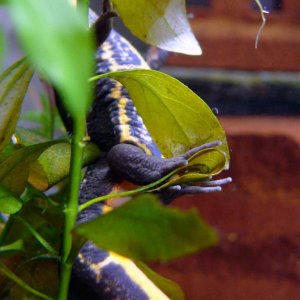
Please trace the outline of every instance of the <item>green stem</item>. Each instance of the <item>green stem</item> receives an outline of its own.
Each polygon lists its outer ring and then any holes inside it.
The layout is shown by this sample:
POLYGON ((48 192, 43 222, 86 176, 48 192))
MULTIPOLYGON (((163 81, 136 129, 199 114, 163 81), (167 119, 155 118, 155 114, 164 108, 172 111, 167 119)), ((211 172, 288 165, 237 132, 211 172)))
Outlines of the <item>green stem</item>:
POLYGON ((70 185, 69 199, 66 200, 64 214, 65 212, 65 224, 64 228, 62 250, 61 261, 60 282, 58 294, 58 300, 66 300, 67 298, 72 266, 72 262, 68 259, 71 251, 72 245, 72 230, 75 224, 78 211, 78 203, 81 175, 82 160, 83 150, 84 146, 83 139, 85 135, 85 120, 76 119, 74 122, 74 128, 72 141, 71 148, 70 185))
POLYGON ((96 203, 107 200, 107 199, 116 198, 126 197, 131 196, 138 193, 145 192, 152 192, 156 190, 154 188, 158 186, 158 185, 166 180, 178 172, 178 168, 160 179, 154 182, 136 189, 128 191, 117 193, 109 194, 95 198, 84 203, 79 206, 79 213, 83 210, 96 203))

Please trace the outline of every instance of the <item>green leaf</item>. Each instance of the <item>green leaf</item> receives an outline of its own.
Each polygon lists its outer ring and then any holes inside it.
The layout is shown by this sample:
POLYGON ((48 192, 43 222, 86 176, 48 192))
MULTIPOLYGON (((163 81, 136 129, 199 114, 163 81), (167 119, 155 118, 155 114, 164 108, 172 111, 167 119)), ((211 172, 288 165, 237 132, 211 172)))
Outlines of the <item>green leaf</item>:
POLYGON ((0 150, 4 148, 10 141, 11 136, 14 132, 19 116, 23 100, 33 73, 31 69, 28 66, 25 60, 23 58, 17 62, 4 71, 0 76, 0 150))
POLYGON ((12 192, 4 186, 0 184, 0 212, 8 214, 13 214, 19 211, 22 207, 22 202, 12 194, 12 192))
POLYGON ((223 152, 226 158, 225 168, 229 167, 229 153, 225 133, 216 117, 205 102, 186 86, 179 81, 172 77, 157 71, 151 70, 128 70, 130 71, 114 72, 106 75, 119 81, 125 86, 129 93, 148 130, 165 157, 173 157, 184 153, 188 150, 194 147, 218 140, 223 143, 218 149, 223 152))
POLYGON ((184 294, 182 290, 178 284, 162 276, 155 272, 146 265, 143 263, 139 261, 135 261, 136 266, 156 285, 159 289, 171 299, 174 300, 184 300, 185 298, 184 294))
POLYGON ((24 191, 27 181, 30 169, 31 164, 48 148, 53 145, 62 141, 57 140, 34 145, 22 148, 17 150, 8 156, 0 162, 0 183, 5 186, 9 189, 13 191, 16 195, 20 195, 24 191))
MULTIPOLYGON (((41 191, 45 191, 69 175, 71 151, 71 145, 68 143, 60 143, 52 146, 44 152, 41 155, 37 161, 31 165, 28 181, 37 189, 41 191)), ((39 135, 22 128, 17 128, 16 135, 18 142, 22 145, 27 146, 47 141, 47 139, 39 135)), ((100 152, 97 146, 92 143, 86 143, 85 145, 83 157, 83 166, 86 166, 99 157, 100 152)))
POLYGON ((20 239, 14 242, 7 245, 0 246, 0 257, 11 255, 17 252, 22 251, 24 250, 23 243, 24 242, 20 239))
POLYGON ((193 34, 187 18, 184 0, 136 0, 133 6, 131 0, 112 0, 113 4, 124 23, 130 30, 135 35, 145 42, 166 50, 193 55, 201 55, 201 49, 193 34))
POLYGON ((73 118, 81 120, 85 115, 89 106, 91 98, 91 89, 88 83, 88 79, 93 71, 93 47, 90 33, 87 29, 87 26, 83 12, 79 7, 75 10, 68 1, 55 0, 47 1, 25 0, 11 0, 10 5, 12 17, 18 34, 30 60, 38 71, 39 71, 51 81, 63 95, 63 101, 66 108, 73 118))
POLYGON ((216 243, 217 239, 216 233, 198 217, 195 211, 185 212, 165 207, 158 203, 152 195, 142 195, 114 210, 88 223, 83 224, 75 229, 76 233, 80 234, 97 244, 100 248, 112 251, 128 257, 140 260, 159 260, 163 261, 200 250, 216 243))

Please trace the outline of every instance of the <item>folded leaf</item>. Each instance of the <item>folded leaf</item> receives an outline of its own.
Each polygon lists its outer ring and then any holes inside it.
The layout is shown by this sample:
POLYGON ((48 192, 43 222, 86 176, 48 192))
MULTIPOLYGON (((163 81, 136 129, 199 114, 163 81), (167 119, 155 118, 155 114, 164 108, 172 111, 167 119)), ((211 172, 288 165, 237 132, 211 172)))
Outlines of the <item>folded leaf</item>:
POLYGON ((176 52, 192 55, 201 55, 201 49, 196 39, 193 34, 187 18, 184 0, 162 0, 158 1, 148 0, 136 0, 133 6, 131 0, 112 0, 112 2, 124 23, 130 30, 135 35, 145 42, 166 50, 176 52))
POLYGON ((23 58, 17 62, 4 71, 0 76, 0 151, 10 142, 11 136, 14 132, 19 116, 23 100, 33 73, 31 69, 28 66, 25 60, 23 58))
POLYGON ((118 208, 88 223, 83 224, 76 228, 75 232, 83 236, 97 244, 100 248, 112 251, 128 257, 140 260, 159 260, 163 261, 197 251, 201 249, 212 245, 216 243, 217 239, 216 233, 198 217, 195 211, 184 212, 174 209, 168 208, 158 203, 153 195, 141 195, 118 208))

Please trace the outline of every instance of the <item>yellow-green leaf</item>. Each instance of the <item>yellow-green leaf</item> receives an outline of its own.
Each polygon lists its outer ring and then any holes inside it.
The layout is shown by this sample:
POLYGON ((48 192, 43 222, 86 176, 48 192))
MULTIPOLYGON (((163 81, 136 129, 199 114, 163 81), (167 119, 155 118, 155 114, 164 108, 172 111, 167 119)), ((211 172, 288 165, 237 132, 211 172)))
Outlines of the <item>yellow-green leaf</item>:
POLYGON ((15 196, 11 191, 4 186, 0 184, 0 212, 3 213, 9 214, 13 214, 19 211, 22 207, 22 202, 17 198, 15 196))
MULTIPOLYGON (((41 191, 45 191, 69 175, 71 152, 71 145, 66 142, 53 145, 43 152, 39 158, 31 165, 28 180, 35 188, 41 191)), ((21 128, 17 128, 16 132, 16 136, 18 143, 24 146, 32 145, 48 141, 48 139, 28 130, 21 128)), ((83 166, 86 166, 99 157, 100 151, 96 145, 92 143, 86 143, 83 155, 83 166)))
POLYGON ((159 147, 165 157, 173 157, 181 154, 194 147, 202 145, 209 142, 217 141, 221 141, 222 145, 217 148, 224 153, 226 161, 225 168, 229 167, 229 153, 225 133, 216 117, 212 111, 204 101, 186 86, 174 78, 160 72, 152 70, 130 70, 119 72, 109 73, 108 76, 121 82, 126 88, 145 124, 151 135, 159 147))
POLYGON ((4 71, 0 76, 0 151, 10 142, 11 136, 14 132, 19 116, 23 100, 33 73, 31 69, 28 66, 25 60, 23 58, 17 62, 4 71))
POLYGON ((184 0, 134 0, 134 6, 131 0, 111 0, 114 6, 124 23, 130 30, 135 35, 145 42, 169 51, 178 52, 191 55, 201 55, 201 49, 193 34, 187 18, 184 0))

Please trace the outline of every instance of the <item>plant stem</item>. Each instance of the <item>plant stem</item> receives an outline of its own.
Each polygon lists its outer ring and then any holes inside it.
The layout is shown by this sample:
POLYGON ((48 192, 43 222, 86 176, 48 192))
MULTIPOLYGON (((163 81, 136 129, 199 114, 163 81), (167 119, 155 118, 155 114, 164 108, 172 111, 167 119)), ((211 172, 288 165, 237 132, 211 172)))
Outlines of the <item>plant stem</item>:
POLYGON ((79 206, 79 210, 80 212, 85 209, 94 204, 108 199, 125 197, 132 196, 139 193, 144 192, 151 192, 155 191, 158 185, 166 180, 178 172, 178 169, 176 169, 171 172, 165 176, 156 181, 144 186, 131 190, 118 193, 114 193, 105 195, 95 198, 92 199, 84 203, 79 206))
POLYGON ((65 212, 65 220, 62 247, 60 278, 60 281, 58 295, 58 300, 66 300, 67 298, 70 279, 72 266, 72 262, 68 259, 71 251, 72 245, 72 236, 71 232, 75 224, 78 211, 78 202, 80 185, 81 177, 82 157, 84 145, 83 139, 85 135, 85 120, 80 119, 76 119, 74 122, 74 128, 72 141, 71 148, 70 183, 70 187, 69 198, 66 200, 64 214, 65 212))

